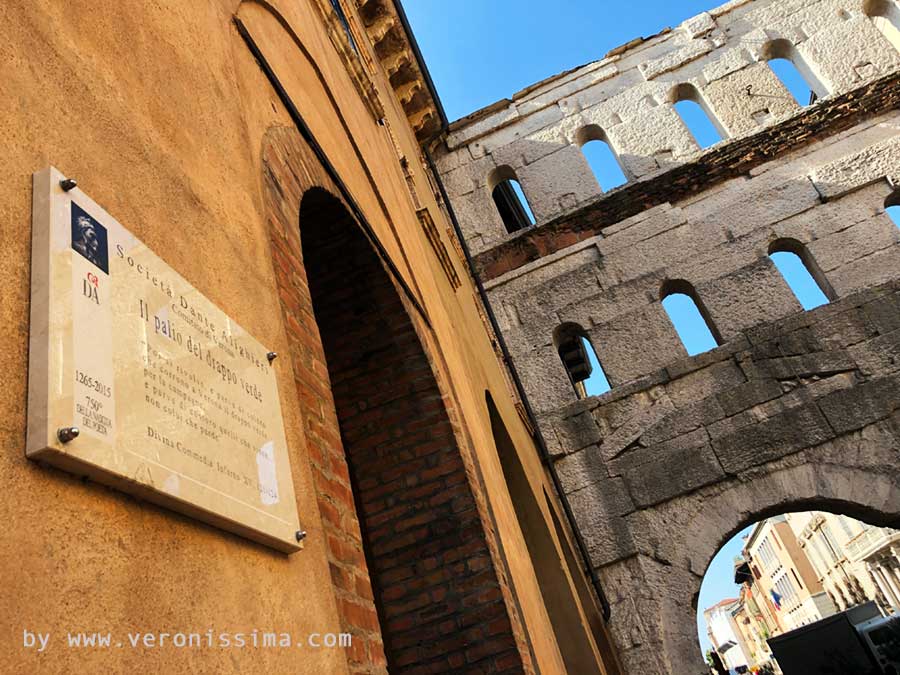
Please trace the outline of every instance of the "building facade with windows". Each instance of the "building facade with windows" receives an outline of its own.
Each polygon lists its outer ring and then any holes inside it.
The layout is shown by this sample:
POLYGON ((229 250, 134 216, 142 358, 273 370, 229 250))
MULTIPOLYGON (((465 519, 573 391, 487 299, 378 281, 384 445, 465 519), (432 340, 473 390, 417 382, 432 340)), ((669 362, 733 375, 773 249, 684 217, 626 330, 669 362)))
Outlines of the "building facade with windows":
POLYGON ((786 632, 833 614, 836 609, 817 576, 811 563, 800 547, 786 515, 767 519, 756 526, 750 535, 744 549, 744 553, 759 589, 770 598, 780 620, 782 632, 786 632))
POLYGON ((897 612, 896 597, 888 581, 896 585, 896 575, 885 562, 896 564, 896 561, 885 561, 876 553, 886 547, 890 555, 890 542, 896 532, 889 529, 873 527, 845 516, 821 512, 788 514, 787 518, 801 545, 834 605, 841 611, 870 600, 875 601, 884 615, 897 612))
POLYGON ((752 661, 744 636, 738 625, 739 620, 736 615, 740 614, 740 600, 736 598, 729 598, 722 601, 704 611, 709 638, 714 648, 722 660, 724 665, 732 671, 740 667, 746 668, 752 661))

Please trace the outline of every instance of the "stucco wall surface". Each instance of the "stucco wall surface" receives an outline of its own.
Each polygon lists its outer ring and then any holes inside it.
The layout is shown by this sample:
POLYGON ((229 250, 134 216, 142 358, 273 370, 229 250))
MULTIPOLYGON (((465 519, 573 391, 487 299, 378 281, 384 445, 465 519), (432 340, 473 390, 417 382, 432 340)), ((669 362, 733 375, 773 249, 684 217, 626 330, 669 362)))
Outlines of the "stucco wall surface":
MULTIPOLYGON (((517 414, 476 305, 472 283, 457 260, 462 289, 453 291, 421 227, 398 154, 418 158, 418 145, 378 65, 371 68, 395 142, 363 103, 311 2, 238 3, 234 0, 198 2, 68 2, 12 0, 0 7, 5 36, 0 51, 4 95, 0 101, 0 143, 5 148, 4 179, 0 185, 3 290, 0 305, 0 369, 3 373, 0 472, 4 486, 0 517, 6 524, 0 541, 2 670, 12 672, 347 672, 342 650, 214 649, 130 649, 126 632, 285 631, 297 636, 340 630, 318 510, 289 357, 275 361, 301 522, 309 534, 303 551, 288 557, 97 485, 27 461, 24 452, 32 173, 53 163, 189 281, 274 352, 289 354, 273 272, 262 192, 261 146, 266 129, 293 123, 232 24, 236 13, 245 21, 397 267, 426 310, 431 329, 425 344, 443 387, 452 392, 457 430, 481 475, 489 522, 510 581, 507 602, 527 631, 537 663, 549 673, 559 667, 559 657, 494 450, 484 392, 490 390, 538 490, 544 478, 526 430, 517 414), (126 646, 107 650, 72 650, 62 644, 66 631, 109 632, 126 646), (23 648, 23 629, 51 634, 50 647, 41 654, 23 648)), ((447 227, 420 162, 411 160, 412 180, 451 252, 447 227)), ((363 42, 369 66, 377 61, 363 42)))

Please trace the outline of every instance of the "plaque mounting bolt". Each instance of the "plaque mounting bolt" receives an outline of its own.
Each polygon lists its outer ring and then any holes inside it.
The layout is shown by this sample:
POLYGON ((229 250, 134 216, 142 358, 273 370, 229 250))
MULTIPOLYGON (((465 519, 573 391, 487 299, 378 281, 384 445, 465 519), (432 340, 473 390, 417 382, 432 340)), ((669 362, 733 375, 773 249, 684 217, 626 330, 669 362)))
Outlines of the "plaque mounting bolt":
POLYGON ((67 443, 73 440, 79 436, 80 432, 77 427, 63 427, 58 429, 57 434, 58 439, 62 443, 67 443))
POLYGON ((68 192, 77 187, 77 181, 71 178, 67 178, 60 181, 60 186, 64 192, 68 192))
POLYGON ((267 353, 267 358, 270 364, 277 358, 277 353, 273 351, 267 353))
POLYGON ((295 535, 297 542, 302 542, 307 536, 307 532, 304 530, 300 530, 296 531, 295 535))

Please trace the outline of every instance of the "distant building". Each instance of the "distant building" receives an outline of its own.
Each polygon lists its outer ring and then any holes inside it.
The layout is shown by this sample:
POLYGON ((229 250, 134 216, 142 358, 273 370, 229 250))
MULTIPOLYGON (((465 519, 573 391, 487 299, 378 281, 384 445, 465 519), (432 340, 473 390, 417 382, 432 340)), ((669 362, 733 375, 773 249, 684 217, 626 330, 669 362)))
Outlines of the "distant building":
POLYGON ((752 531, 744 548, 745 555, 749 562, 750 570, 761 591, 771 602, 774 607, 780 629, 785 632, 820 619, 835 612, 836 608, 826 592, 812 565, 801 547, 785 516, 780 516, 759 522, 752 531))
POLYGON ((757 666, 767 662, 771 659, 771 652, 766 641, 769 637, 780 632, 779 625, 775 616, 776 611, 754 580, 747 561, 741 556, 735 559, 735 583, 741 586, 739 597, 740 605, 739 610, 734 614, 737 627, 744 639, 750 667, 757 666))
POLYGON ((900 610, 900 578, 898 574, 900 563, 895 552, 900 532, 890 529, 873 527, 845 516, 822 512, 804 512, 786 515, 787 519, 831 600, 840 611, 873 599, 885 615, 900 610))
POLYGON ((719 655, 724 665, 731 670, 741 667, 748 667, 751 661, 744 635, 738 625, 735 615, 740 613, 742 604, 739 598, 730 598, 721 601, 704 612, 709 637, 714 649, 719 655))

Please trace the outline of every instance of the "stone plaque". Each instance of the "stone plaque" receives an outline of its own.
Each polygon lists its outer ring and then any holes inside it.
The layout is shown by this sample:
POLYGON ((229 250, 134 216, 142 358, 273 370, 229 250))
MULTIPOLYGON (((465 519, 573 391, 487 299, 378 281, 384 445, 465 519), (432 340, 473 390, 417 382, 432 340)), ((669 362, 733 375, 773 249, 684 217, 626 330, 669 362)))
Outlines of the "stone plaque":
MULTIPOLYGON (((274 368, 265 348, 79 189, 63 190, 60 171, 50 168, 35 174, 34 183, 27 456, 108 484, 286 552, 298 550, 298 518, 274 368), (65 429, 77 427, 78 435, 68 440, 65 429)), ((197 264, 216 264, 200 255, 197 264)))

